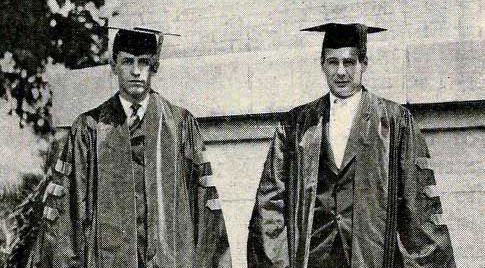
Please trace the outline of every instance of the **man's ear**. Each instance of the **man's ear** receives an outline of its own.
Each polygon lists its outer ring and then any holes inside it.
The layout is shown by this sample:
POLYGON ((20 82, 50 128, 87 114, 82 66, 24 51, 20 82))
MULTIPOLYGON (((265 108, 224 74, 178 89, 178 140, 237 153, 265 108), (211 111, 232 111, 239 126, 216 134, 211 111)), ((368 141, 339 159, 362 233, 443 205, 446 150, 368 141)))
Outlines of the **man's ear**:
POLYGON ((158 60, 157 61, 153 60, 156 61, 152 63, 150 67, 150 71, 154 73, 157 73, 158 69, 160 64, 158 60))
POLYGON ((156 52, 154 56, 153 62, 150 67, 150 69, 153 73, 157 73, 160 64, 159 64, 161 52, 164 36, 165 35, 161 34, 158 36, 157 47, 156 52))
POLYGON ((365 56, 361 63, 362 67, 362 72, 365 72, 367 68, 368 63, 368 59, 367 56, 365 56))

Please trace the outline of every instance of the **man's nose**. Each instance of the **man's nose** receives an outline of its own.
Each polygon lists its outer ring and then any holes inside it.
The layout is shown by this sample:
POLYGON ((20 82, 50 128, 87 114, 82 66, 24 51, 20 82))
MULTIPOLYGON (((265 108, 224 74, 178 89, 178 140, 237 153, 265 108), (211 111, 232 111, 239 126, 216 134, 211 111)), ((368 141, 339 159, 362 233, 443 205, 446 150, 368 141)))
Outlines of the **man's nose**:
POLYGON ((140 67, 138 63, 139 62, 135 60, 133 64, 132 72, 131 72, 133 76, 139 76, 141 72, 140 67))
POLYGON ((343 62, 340 62, 338 65, 337 72, 336 72, 338 76, 345 76, 347 72, 344 66, 343 62))

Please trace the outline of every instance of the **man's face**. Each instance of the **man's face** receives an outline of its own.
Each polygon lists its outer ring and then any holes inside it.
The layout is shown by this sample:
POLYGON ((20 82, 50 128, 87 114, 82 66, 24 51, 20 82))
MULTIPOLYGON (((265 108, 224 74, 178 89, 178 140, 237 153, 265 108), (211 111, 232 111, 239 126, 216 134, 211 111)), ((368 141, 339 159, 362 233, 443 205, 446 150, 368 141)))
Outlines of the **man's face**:
POLYGON ((135 56, 131 54, 123 51, 119 51, 116 61, 113 64, 113 71, 118 77, 120 92, 122 96, 131 101, 139 101, 143 100, 150 90, 151 78, 153 73, 150 67, 153 61, 153 55, 143 55, 135 56))
POLYGON ((325 50, 325 58, 322 64, 322 69, 325 74, 330 91, 336 96, 340 98, 346 98, 352 96, 361 89, 362 81, 362 75, 367 66, 367 58, 362 62, 359 61, 357 48, 353 47, 344 47, 335 49, 327 48, 325 50))

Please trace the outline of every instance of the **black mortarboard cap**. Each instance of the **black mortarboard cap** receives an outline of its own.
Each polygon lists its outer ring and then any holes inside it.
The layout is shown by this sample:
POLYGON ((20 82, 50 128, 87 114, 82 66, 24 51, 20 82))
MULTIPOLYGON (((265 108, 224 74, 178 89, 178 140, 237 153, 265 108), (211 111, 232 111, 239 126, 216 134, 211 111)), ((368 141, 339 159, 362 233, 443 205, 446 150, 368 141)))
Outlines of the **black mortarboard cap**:
POLYGON ((383 28, 374 27, 370 27, 363 24, 355 23, 349 24, 329 23, 325 24, 309 28, 303 29, 300 31, 321 32, 325 32, 322 49, 329 48, 355 47, 359 50, 359 54, 366 56, 367 46, 367 33, 375 33, 387 30, 383 28))
POLYGON ((153 54, 157 54, 160 45, 163 39, 162 35, 168 35, 181 36, 177 34, 163 33, 160 31, 146 28, 136 27, 132 29, 123 28, 115 27, 106 27, 109 29, 113 29, 118 30, 114 38, 112 51, 113 55, 117 55, 119 51, 123 51, 134 55, 153 54))
POLYGON ((129 53, 137 56, 144 54, 156 54, 157 48, 157 39, 154 33, 145 32, 129 30, 125 29, 119 29, 114 38, 113 45, 113 55, 117 54, 121 51, 129 53))

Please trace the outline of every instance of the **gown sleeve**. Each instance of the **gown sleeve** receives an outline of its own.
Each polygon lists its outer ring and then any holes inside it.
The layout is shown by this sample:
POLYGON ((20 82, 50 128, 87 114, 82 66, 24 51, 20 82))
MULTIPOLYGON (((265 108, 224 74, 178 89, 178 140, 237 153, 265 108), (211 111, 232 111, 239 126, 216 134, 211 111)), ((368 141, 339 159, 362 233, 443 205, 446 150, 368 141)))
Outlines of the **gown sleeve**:
POLYGON ((284 128, 280 125, 276 129, 264 166, 258 189, 257 188, 256 199, 251 219, 249 225, 249 231, 247 249, 247 260, 249 268, 263 268, 289 267, 288 243, 287 230, 285 219, 285 197, 286 193, 285 184, 288 178, 287 170, 284 163, 284 154, 287 145, 284 128))
POLYGON ((226 227, 222 211, 221 201, 215 185, 210 161, 208 159, 206 148, 196 120, 189 114, 186 125, 186 130, 185 155, 191 160, 187 171, 191 185, 194 221, 194 236, 197 242, 197 262, 200 267, 228 268, 232 267, 232 263, 226 227))
POLYGON ((455 263, 448 229, 444 220, 442 206, 436 186, 436 182, 430 159, 430 155, 424 138, 409 112, 405 111, 404 118, 405 122, 402 140, 400 144, 400 174, 402 202, 399 209, 397 230, 399 239, 398 243, 405 267, 421 267, 431 268, 438 267, 455 268, 455 263))
POLYGON ((83 260, 84 238, 83 233, 86 226, 85 205, 88 181, 91 176, 90 171, 93 163, 89 160, 89 152, 92 152, 91 148, 93 135, 85 125, 82 116, 76 120, 67 136, 54 168, 51 181, 47 186, 43 197, 44 207, 41 225, 35 246, 30 257, 30 266, 35 267, 58 267, 62 268, 81 267, 80 259, 83 260))

